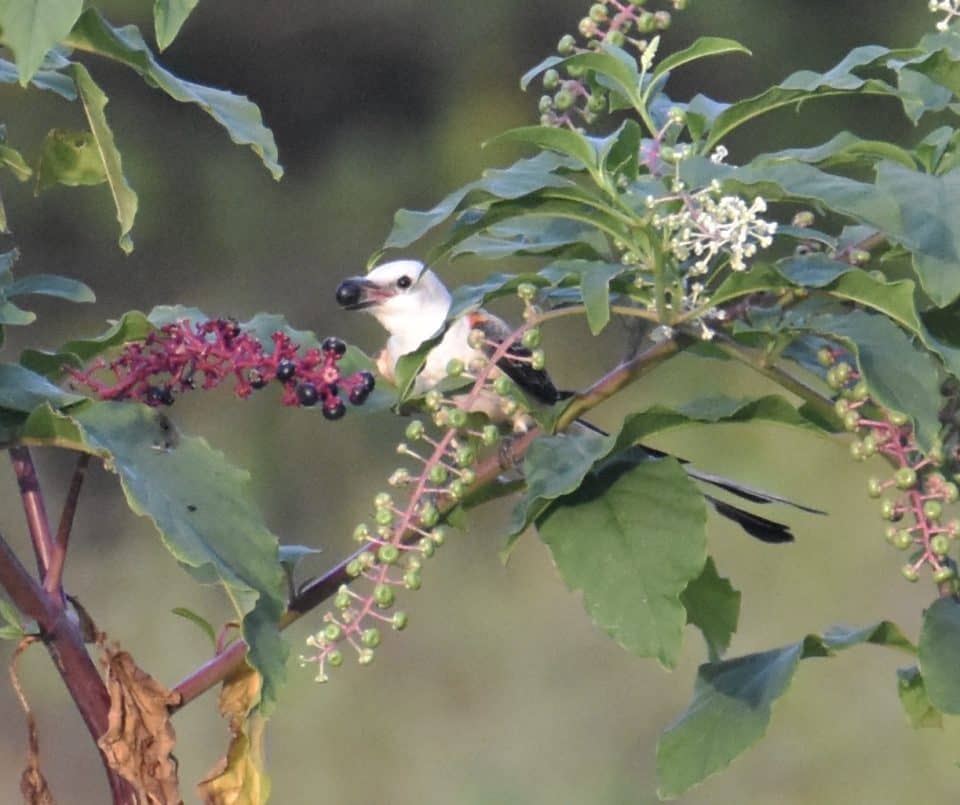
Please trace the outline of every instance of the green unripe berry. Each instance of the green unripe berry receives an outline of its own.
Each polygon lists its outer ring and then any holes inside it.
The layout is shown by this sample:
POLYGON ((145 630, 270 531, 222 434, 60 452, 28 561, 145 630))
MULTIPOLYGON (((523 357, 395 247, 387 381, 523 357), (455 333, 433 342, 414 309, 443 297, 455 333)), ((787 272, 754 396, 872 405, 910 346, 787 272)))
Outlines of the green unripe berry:
POLYGON ((483 330, 476 328, 471 330, 468 336, 468 345, 473 349, 480 349, 485 346, 486 339, 486 335, 483 330))
POLYGON ((403 577, 403 581, 404 585, 407 589, 415 591, 420 589, 422 585, 421 575, 418 570, 412 570, 405 573, 403 577))
POLYGON ((862 440, 864 454, 868 457, 872 457, 877 452, 877 441, 875 435, 872 433, 867 433, 862 440))
POLYGON ((430 532, 430 539, 438 546, 442 545, 446 541, 447 535, 447 529, 441 527, 437 527, 430 532))
POLYGON ((949 538, 944 534, 935 534, 930 541, 930 548, 937 556, 942 557, 946 555, 949 551, 951 542, 949 538))
POLYGON ((817 360, 819 364, 825 368, 828 368, 833 366, 836 360, 833 351, 828 348, 824 347, 817 351, 817 360))
POLYGON ((508 377, 502 375, 497 377, 493 384, 494 391, 500 396, 507 396, 512 389, 512 384, 508 377))
POLYGON ((934 581, 939 584, 949 581, 955 576, 955 570, 951 567, 942 567, 933 573, 933 577, 934 581))
POLYGON ((392 544, 381 545, 378 551, 378 558, 380 563, 389 565, 395 563, 399 559, 400 553, 399 546, 392 544))
POLYGON ((466 411, 460 408, 455 407, 448 410, 448 420, 451 427, 459 429, 465 427, 467 423, 468 416, 466 411))
POLYGON ((362 570, 362 566, 358 560, 354 559, 347 563, 345 570, 348 576, 355 578, 361 574, 362 570))
POLYGON ((948 504, 957 502, 960 497, 960 490, 956 484, 947 482, 943 484, 942 489, 944 500, 948 504))
POLYGON ((323 635, 326 640, 330 642, 335 642, 340 640, 343 635, 343 630, 339 623, 329 623, 324 628, 323 635))
POLYGON ((905 579, 911 582, 915 582, 919 580, 919 575, 916 569, 911 565, 904 565, 901 571, 905 579))
POLYGON ((850 410, 843 418, 843 426, 847 431, 852 432, 856 431, 859 427, 860 423, 860 416, 858 412, 850 410))
POLYGON ((388 478, 388 484, 393 487, 399 487, 410 483, 412 479, 409 470, 401 467, 396 469, 388 478))
POLYGON ((393 535, 393 531, 392 524, 388 524, 386 525, 377 525, 376 532, 378 537, 383 540, 390 540, 393 535))
POLYGON ((559 72, 555 69, 548 69, 543 76, 543 85, 546 90, 554 90, 559 86, 560 78, 559 72))
POLYGON ((344 659, 343 653, 338 649, 332 649, 326 656, 326 662, 332 667, 338 667, 342 666, 344 659))
POLYGON ((375 655, 373 649, 365 648, 358 653, 358 664, 365 666, 369 665, 373 662, 375 655))
POLYGON ((531 368, 537 371, 542 371, 545 366, 545 352, 541 349, 534 349, 531 354, 531 368))
POLYGON ((637 18, 637 29, 642 33, 651 33, 655 28, 655 19, 653 14, 649 12, 644 12, 637 18))
POLYGON ((391 619, 391 625, 394 630, 401 631, 408 625, 408 615, 404 612, 396 612, 391 619))
POLYGON ((446 372, 449 377, 457 377, 463 374, 465 367, 464 361, 458 358, 453 358, 448 363, 446 367, 446 372))
POLYGON ((541 330, 537 326, 524 331, 521 341, 523 346, 529 349, 533 349, 539 346, 541 341, 541 330))
POLYGON ((582 65, 573 64, 564 65, 567 73, 573 79, 582 77, 586 71, 586 67, 582 65))
POLYGON ((408 552, 405 558, 405 568, 408 570, 420 569, 423 565, 422 557, 421 557, 414 552, 408 552))
POLYGON ((936 500, 926 500, 923 505, 923 514, 926 519, 933 521, 938 521, 942 516, 942 504, 936 500))
POLYGON ((892 541, 895 547, 902 550, 905 550, 911 547, 914 543, 914 539, 909 530, 903 529, 897 531, 895 538, 892 541))
POLYGON ((627 39, 624 32, 620 29, 608 31, 604 41, 618 47, 622 47, 627 39))
POLYGON ((425 395, 424 402, 427 409, 433 411, 439 409, 443 401, 443 395, 436 389, 432 389, 425 395))
POLYGON ((353 539, 357 542, 365 542, 369 540, 370 536, 370 532, 368 526, 365 524, 360 524, 355 529, 353 533, 353 539))
POLYGON ((357 557, 363 569, 371 569, 376 563, 376 558, 373 552, 369 551, 364 551, 357 557))
POLYGON ((456 464, 460 467, 467 467, 473 464, 477 459, 477 453, 474 447, 468 445, 460 448, 456 451, 455 458, 456 464))
POLYGON ((591 38, 597 34, 597 24, 589 17, 584 17, 579 21, 578 30, 584 38, 591 38))
POLYGON ((675 10, 680 11, 686 10, 688 6, 688 0, 672 0, 672 3, 675 10))
POLYGON ((850 456, 856 461, 864 461, 867 457, 867 452, 862 441, 856 440, 850 443, 850 456))
POLYGON ((381 638, 379 630, 375 628, 368 628, 363 631, 361 635, 361 643, 366 647, 371 648, 375 648, 380 644, 381 638))
POLYGON ((485 425, 482 431, 481 441, 484 446, 489 447, 495 445, 499 439, 499 429, 494 425, 485 425))
POLYGON ((501 402, 500 409, 504 416, 511 417, 519 411, 519 407, 516 401, 511 399, 506 399, 501 402))
POLYGON ((895 483, 898 488, 902 490, 908 490, 915 487, 917 480, 917 474, 911 467, 902 467, 896 471, 894 477, 895 483))
POLYGON ((545 94, 541 96, 538 102, 538 110, 541 115, 547 115, 553 108, 553 96, 545 94))
POLYGON ((464 469, 461 473, 460 479, 465 486, 469 486, 473 485, 476 481, 476 474, 473 470, 469 469, 464 469))
POLYGON ((432 558, 436 550, 436 546, 429 538, 423 538, 417 543, 421 553, 424 558, 432 558))
POLYGON ((449 423, 449 415, 447 409, 441 409, 434 412, 432 416, 433 422, 438 428, 446 428, 449 423))
POLYGON ((840 396, 834 403, 834 410, 838 417, 843 418, 850 412, 850 405, 848 400, 840 396))
POLYGON ((571 34, 563 35, 557 44, 557 52, 561 55, 569 55, 573 53, 575 48, 576 42, 575 38, 571 34))
POLYGON ((900 518, 896 503, 891 500, 884 500, 881 504, 881 516, 883 520, 893 521, 900 518))
POLYGON ((429 529, 438 523, 439 517, 439 513, 435 505, 429 502, 423 502, 419 508, 418 517, 420 524, 429 529))
POLYGON ((375 508, 380 509, 387 508, 393 505, 392 497, 387 492, 380 492, 375 496, 374 503, 375 508))
POLYGON ((345 610, 350 606, 351 600, 349 593, 344 589, 339 590, 334 599, 334 607, 339 610, 345 610))
POLYGON ((392 586, 385 584, 379 584, 374 587, 373 597, 378 607, 382 609, 386 609, 393 605, 395 599, 395 595, 392 586))
POLYGON ((884 534, 886 541, 891 544, 895 544, 899 531, 895 526, 888 526, 885 530, 884 534))
POLYGON ((438 485, 445 483, 448 478, 448 471, 446 467, 440 464, 439 464, 432 467, 429 473, 429 479, 433 484, 438 485))
POLYGON ((594 3, 590 8, 588 13, 591 19, 596 22, 604 22, 608 17, 608 12, 606 6, 602 3, 594 3))
POLYGON ((901 427, 909 422, 909 417, 902 412, 890 411, 886 413, 888 421, 895 426, 901 427))
POLYGON ((574 105, 575 97, 571 91, 565 88, 562 88, 555 93, 553 100, 555 108, 560 111, 565 111, 569 109, 574 105))
POLYGON ((381 526, 387 526, 393 523, 394 513, 389 509, 377 509, 374 516, 376 523, 381 526))
POLYGON ((868 496, 872 498, 878 498, 882 495, 884 488, 883 483, 878 478, 870 478, 867 483, 868 496))
POLYGON ((665 30, 671 25, 672 17, 670 13, 666 11, 657 11, 654 15, 654 19, 655 27, 659 30, 665 30))
POLYGON ((405 437, 411 441, 418 441, 424 436, 425 430, 425 424, 420 420, 412 420, 405 429, 405 437))
POLYGON ((452 500, 457 501, 461 500, 465 492, 465 486, 461 480, 455 480, 448 486, 448 493, 452 500))
POLYGON ((860 379, 853 387, 850 391, 851 398, 855 401, 865 401, 869 396, 869 390, 866 381, 860 379))

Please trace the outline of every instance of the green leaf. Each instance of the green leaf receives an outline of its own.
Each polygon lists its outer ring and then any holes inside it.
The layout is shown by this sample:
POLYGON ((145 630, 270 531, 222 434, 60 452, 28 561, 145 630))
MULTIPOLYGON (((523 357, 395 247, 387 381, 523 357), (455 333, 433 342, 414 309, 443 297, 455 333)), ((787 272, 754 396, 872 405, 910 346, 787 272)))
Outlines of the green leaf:
POLYGON ((31 294, 55 297, 78 303, 91 303, 97 301, 93 292, 84 282, 59 275, 45 274, 34 274, 16 280, 6 285, 0 286, 0 293, 7 298, 31 294))
POLYGON ((949 714, 960 713, 960 628, 960 604, 950 598, 940 598, 925 611, 919 643, 919 663, 930 702, 938 711, 949 714))
MULTIPOLYGON (((72 79, 54 69, 40 69, 35 73, 30 82, 34 87, 54 92, 69 101, 76 100, 77 94, 72 79)), ((14 64, 4 59, 0 59, 0 83, 18 83, 18 71, 14 64)))
POLYGON ((583 302, 586 308, 586 316, 592 335, 598 335, 610 321, 610 280, 627 270, 622 264, 599 261, 573 260, 561 260, 552 263, 538 272, 557 286, 569 277, 574 277, 579 285, 583 302))
MULTIPOLYGON (((286 645, 280 636, 278 623, 285 607, 285 581, 278 557, 278 543, 250 499, 248 473, 232 466, 202 438, 179 435, 167 417, 146 406, 126 403, 89 403, 71 415, 66 424, 76 428, 85 450, 105 458, 109 468, 118 473, 129 505, 135 513, 149 517, 157 527, 166 548, 200 583, 220 583, 243 620, 242 633, 250 648, 249 661, 263 676, 264 705, 271 707, 285 673, 286 645)), ((28 426, 25 436, 37 438, 36 432, 28 426)), ((56 438, 70 438, 61 428, 56 438)))
POLYGON ((0 144, 0 165, 6 166, 14 175, 19 181, 25 181, 31 177, 33 172, 20 153, 16 150, 4 144, 0 144))
POLYGON ((575 55, 565 60, 566 66, 582 67, 593 72, 603 79, 603 85, 622 96, 626 103, 638 110, 644 106, 641 94, 641 79, 635 60, 621 48, 608 44, 602 44, 601 50, 575 55))
POLYGON ((124 252, 129 253, 133 250, 133 241, 129 234, 132 228, 138 205, 137 195, 130 187, 123 173, 121 156, 104 113, 108 98, 94 81, 84 66, 80 64, 73 64, 71 71, 74 78, 103 168, 105 178, 110 188, 120 226, 119 245, 124 252))
POLYGON ((434 207, 426 211, 399 210, 395 215, 393 227, 385 242, 385 248, 405 248, 448 219, 455 211, 488 199, 513 199, 522 197, 545 187, 572 187, 573 182, 553 172, 563 167, 570 168, 575 164, 553 153, 545 152, 534 157, 520 160, 505 169, 485 171, 481 179, 466 185, 451 193, 434 207))
POLYGON ((243 96, 186 81, 172 74, 158 63, 136 26, 112 27, 96 9, 91 8, 82 13, 66 42, 73 47, 119 61, 137 71, 150 86, 158 87, 176 101, 195 104, 212 117, 226 130, 232 141, 240 145, 247 145, 256 153, 275 179, 281 179, 283 169, 278 162, 277 148, 272 132, 263 125, 261 113, 256 105, 243 96))
POLYGON ((83 0, 0 0, 0 41, 15 53, 19 74, 20 85, 26 86, 42 64, 47 53, 68 34, 82 12, 83 0))
POLYGON ((106 182, 106 173, 94 137, 90 132, 59 129, 52 129, 45 137, 41 145, 41 151, 36 171, 36 189, 37 193, 58 183, 70 186, 93 186, 106 182))
POLYGON ((960 254, 960 172, 954 171, 941 176, 933 176, 887 162, 879 166, 877 174, 877 187, 894 199, 900 211, 895 225, 880 228, 894 241, 910 250, 915 270, 925 291, 938 306, 943 307, 960 296, 960 273, 956 269, 960 254))
POLYGON ((887 160, 898 163, 910 169, 916 168, 916 161, 910 152, 894 144, 880 140, 865 140, 847 131, 842 131, 825 143, 815 147, 789 149, 763 154, 754 159, 754 165, 770 162, 788 162, 795 161, 829 166, 854 164, 871 165, 878 161, 887 160))
POLYGON ((861 78, 854 71, 882 63, 891 55, 891 51, 881 46, 870 45, 852 49, 837 65, 823 74, 805 70, 794 73, 779 84, 754 97, 733 104, 716 117, 702 152, 708 153, 731 132, 738 127, 758 116, 779 108, 812 98, 855 93, 861 95, 877 94, 899 96, 897 89, 883 81, 861 78))
POLYGON ((209 639, 212 645, 216 647, 217 640, 216 631, 210 622, 194 611, 184 607, 176 607, 171 610, 172 614, 176 615, 196 625, 209 639))
POLYGON ((575 160, 593 173, 599 168, 597 152, 585 135, 568 129, 548 126, 526 126, 509 130, 486 142, 485 147, 506 143, 521 143, 533 145, 543 150, 551 150, 575 160))
POLYGON ((715 662, 726 652, 738 624, 741 600, 741 593, 734 588, 728 579, 719 576, 713 558, 708 556, 701 574, 690 582, 681 595, 680 599, 687 613, 687 623, 694 625, 701 631, 707 646, 710 661, 715 662))
POLYGON ((729 53, 741 53, 747 55, 752 55, 751 51, 735 40, 716 37, 701 37, 686 49, 674 53, 659 62, 652 73, 654 79, 685 64, 704 58, 729 53))
POLYGON ((0 639, 7 640, 15 640, 19 641, 26 634, 23 625, 20 614, 16 608, 4 598, 0 598, 0 620, 4 625, 0 627, 0 639))
POLYGON ((36 315, 31 312, 23 310, 11 302, 5 301, 0 304, 0 324, 4 325, 21 326, 28 325, 36 320, 36 315))
POLYGON ((809 634, 802 640, 784 647, 720 662, 702 664, 698 671, 693 697, 687 709, 664 733, 658 745, 657 764, 660 782, 659 795, 663 798, 676 798, 709 776, 723 769, 765 734, 770 719, 772 704, 787 691, 801 659, 830 657, 836 651, 865 643, 889 647, 913 653, 914 648, 895 624, 885 621, 862 628, 834 627, 821 636, 809 634))
POLYGON ((0 364, 0 408, 24 413, 28 413, 46 402, 56 408, 63 408, 71 406, 86 399, 81 396, 67 392, 52 383, 44 377, 16 364, 0 364))
POLYGON ((609 245, 605 237, 592 224, 564 219, 519 218, 488 227, 485 231, 466 238, 451 250, 450 257, 454 258, 466 254, 472 254, 485 259, 499 260, 513 256, 556 254, 560 253, 569 254, 572 247, 582 250, 589 257, 610 255, 609 245))
POLYGON ((155 31, 158 49, 162 51, 171 44, 178 34, 185 21, 198 4, 200 0, 154 0, 154 17, 155 31))
POLYGON ((923 728, 942 728, 943 724, 942 714, 934 706, 930 700, 922 674, 916 666, 897 669, 897 685, 898 695, 910 726, 916 729, 923 728))
POLYGON ((800 304, 787 312, 783 318, 784 329, 807 331, 841 341, 854 355, 874 400, 885 407, 908 414, 915 422, 917 439, 922 448, 928 449, 939 432, 939 382, 937 364, 927 352, 918 348, 904 332, 887 317, 858 310, 842 312, 822 312, 814 305, 800 304))
POLYGON ((322 549, 303 545, 291 544, 279 545, 279 561, 283 565, 291 572, 295 569, 299 562, 308 556, 322 553, 322 549))
POLYGON ((585 608, 592 619, 626 649, 642 657, 656 657, 666 667, 674 667, 678 658, 686 616, 679 596, 703 568, 706 558, 706 509, 702 495, 677 462, 670 458, 627 467, 613 465, 587 479, 574 493, 567 495, 537 520, 538 530, 568 588, 583 590, 585 608))

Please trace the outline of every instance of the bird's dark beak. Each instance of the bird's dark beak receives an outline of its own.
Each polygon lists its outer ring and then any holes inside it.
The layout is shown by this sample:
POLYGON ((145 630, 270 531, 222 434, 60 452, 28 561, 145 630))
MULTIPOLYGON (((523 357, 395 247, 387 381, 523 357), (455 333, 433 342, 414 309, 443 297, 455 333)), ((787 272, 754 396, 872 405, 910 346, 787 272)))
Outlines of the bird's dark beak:
POLYGON ((377 284, 361 277, 353 277, 345 280, 339 285, 336 291, 336 300, 345 310, 362 310, 377 304, 387 296, 377 284))

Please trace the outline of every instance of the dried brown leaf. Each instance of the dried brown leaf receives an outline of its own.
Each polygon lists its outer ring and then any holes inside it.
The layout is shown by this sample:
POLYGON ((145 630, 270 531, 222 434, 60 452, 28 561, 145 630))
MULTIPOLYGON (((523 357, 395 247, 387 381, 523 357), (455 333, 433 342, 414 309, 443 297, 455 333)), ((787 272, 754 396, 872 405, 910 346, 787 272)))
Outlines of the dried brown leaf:
POLYGON ((266 720, 258 714, 250 715, 260 700, 261 676, 246 664, 225 680, 220 696, 219 707, 221 714, 229 720, 232 737, 227 754, 198 786, 198 794, 205 805, 263 805, 269 799, 270 781, 264 772, 263 747, 266 720))
POLYGON ((14 690, 26 717, 28 732, 28 748, 27 765, 21 776, 20 787, 26 805, 56 805, 52 793, 40 769, 39 741, 35 717, 23 691, 16 668, 17 661, 26 648, 37 639, 32 637, 24 637, 19 643, 15 650, 9 666, 9 673, 14 690))
POLYGON ((177 805, 182 802, 178 789, 177 762, 172 753, 176 740, 168 708, 179 703, 179 695, 167 689, 138 667, 129 652, 106 647, 103 661, 106 669, 106 684, 111 700, 107 732, 97 741, 111 768, 132 784, 142 805, 177 805))

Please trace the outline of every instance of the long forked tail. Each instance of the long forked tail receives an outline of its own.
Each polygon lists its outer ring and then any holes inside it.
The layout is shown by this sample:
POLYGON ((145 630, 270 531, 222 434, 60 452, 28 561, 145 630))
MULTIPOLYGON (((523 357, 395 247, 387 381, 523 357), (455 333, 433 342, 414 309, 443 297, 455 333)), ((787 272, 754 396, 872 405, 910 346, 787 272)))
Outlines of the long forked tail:
MULTIPOLYGON (((719 514, 737 524, 750 535, 763 542, 775 544, 794 541, 794 536, 787 525, 761 516, 705 493, 704 497, 719 514)), ((788 505, 809 513, 825 515, 825 512, 796 502, 784 497, 711 473, 702 471, 690 465, 689 461, 675 456, 689 476, 704 483, 710 484, 750 502, 760 504, 778 503, 788 505)), ((671 455, 663 451, 644 445, 638 445, 645 453, 654 458, 662 458, 671 455)), ((576 419, 578 424, 602 436, 608 436, 608 433, 597 426, 583 419, 576 419)))

